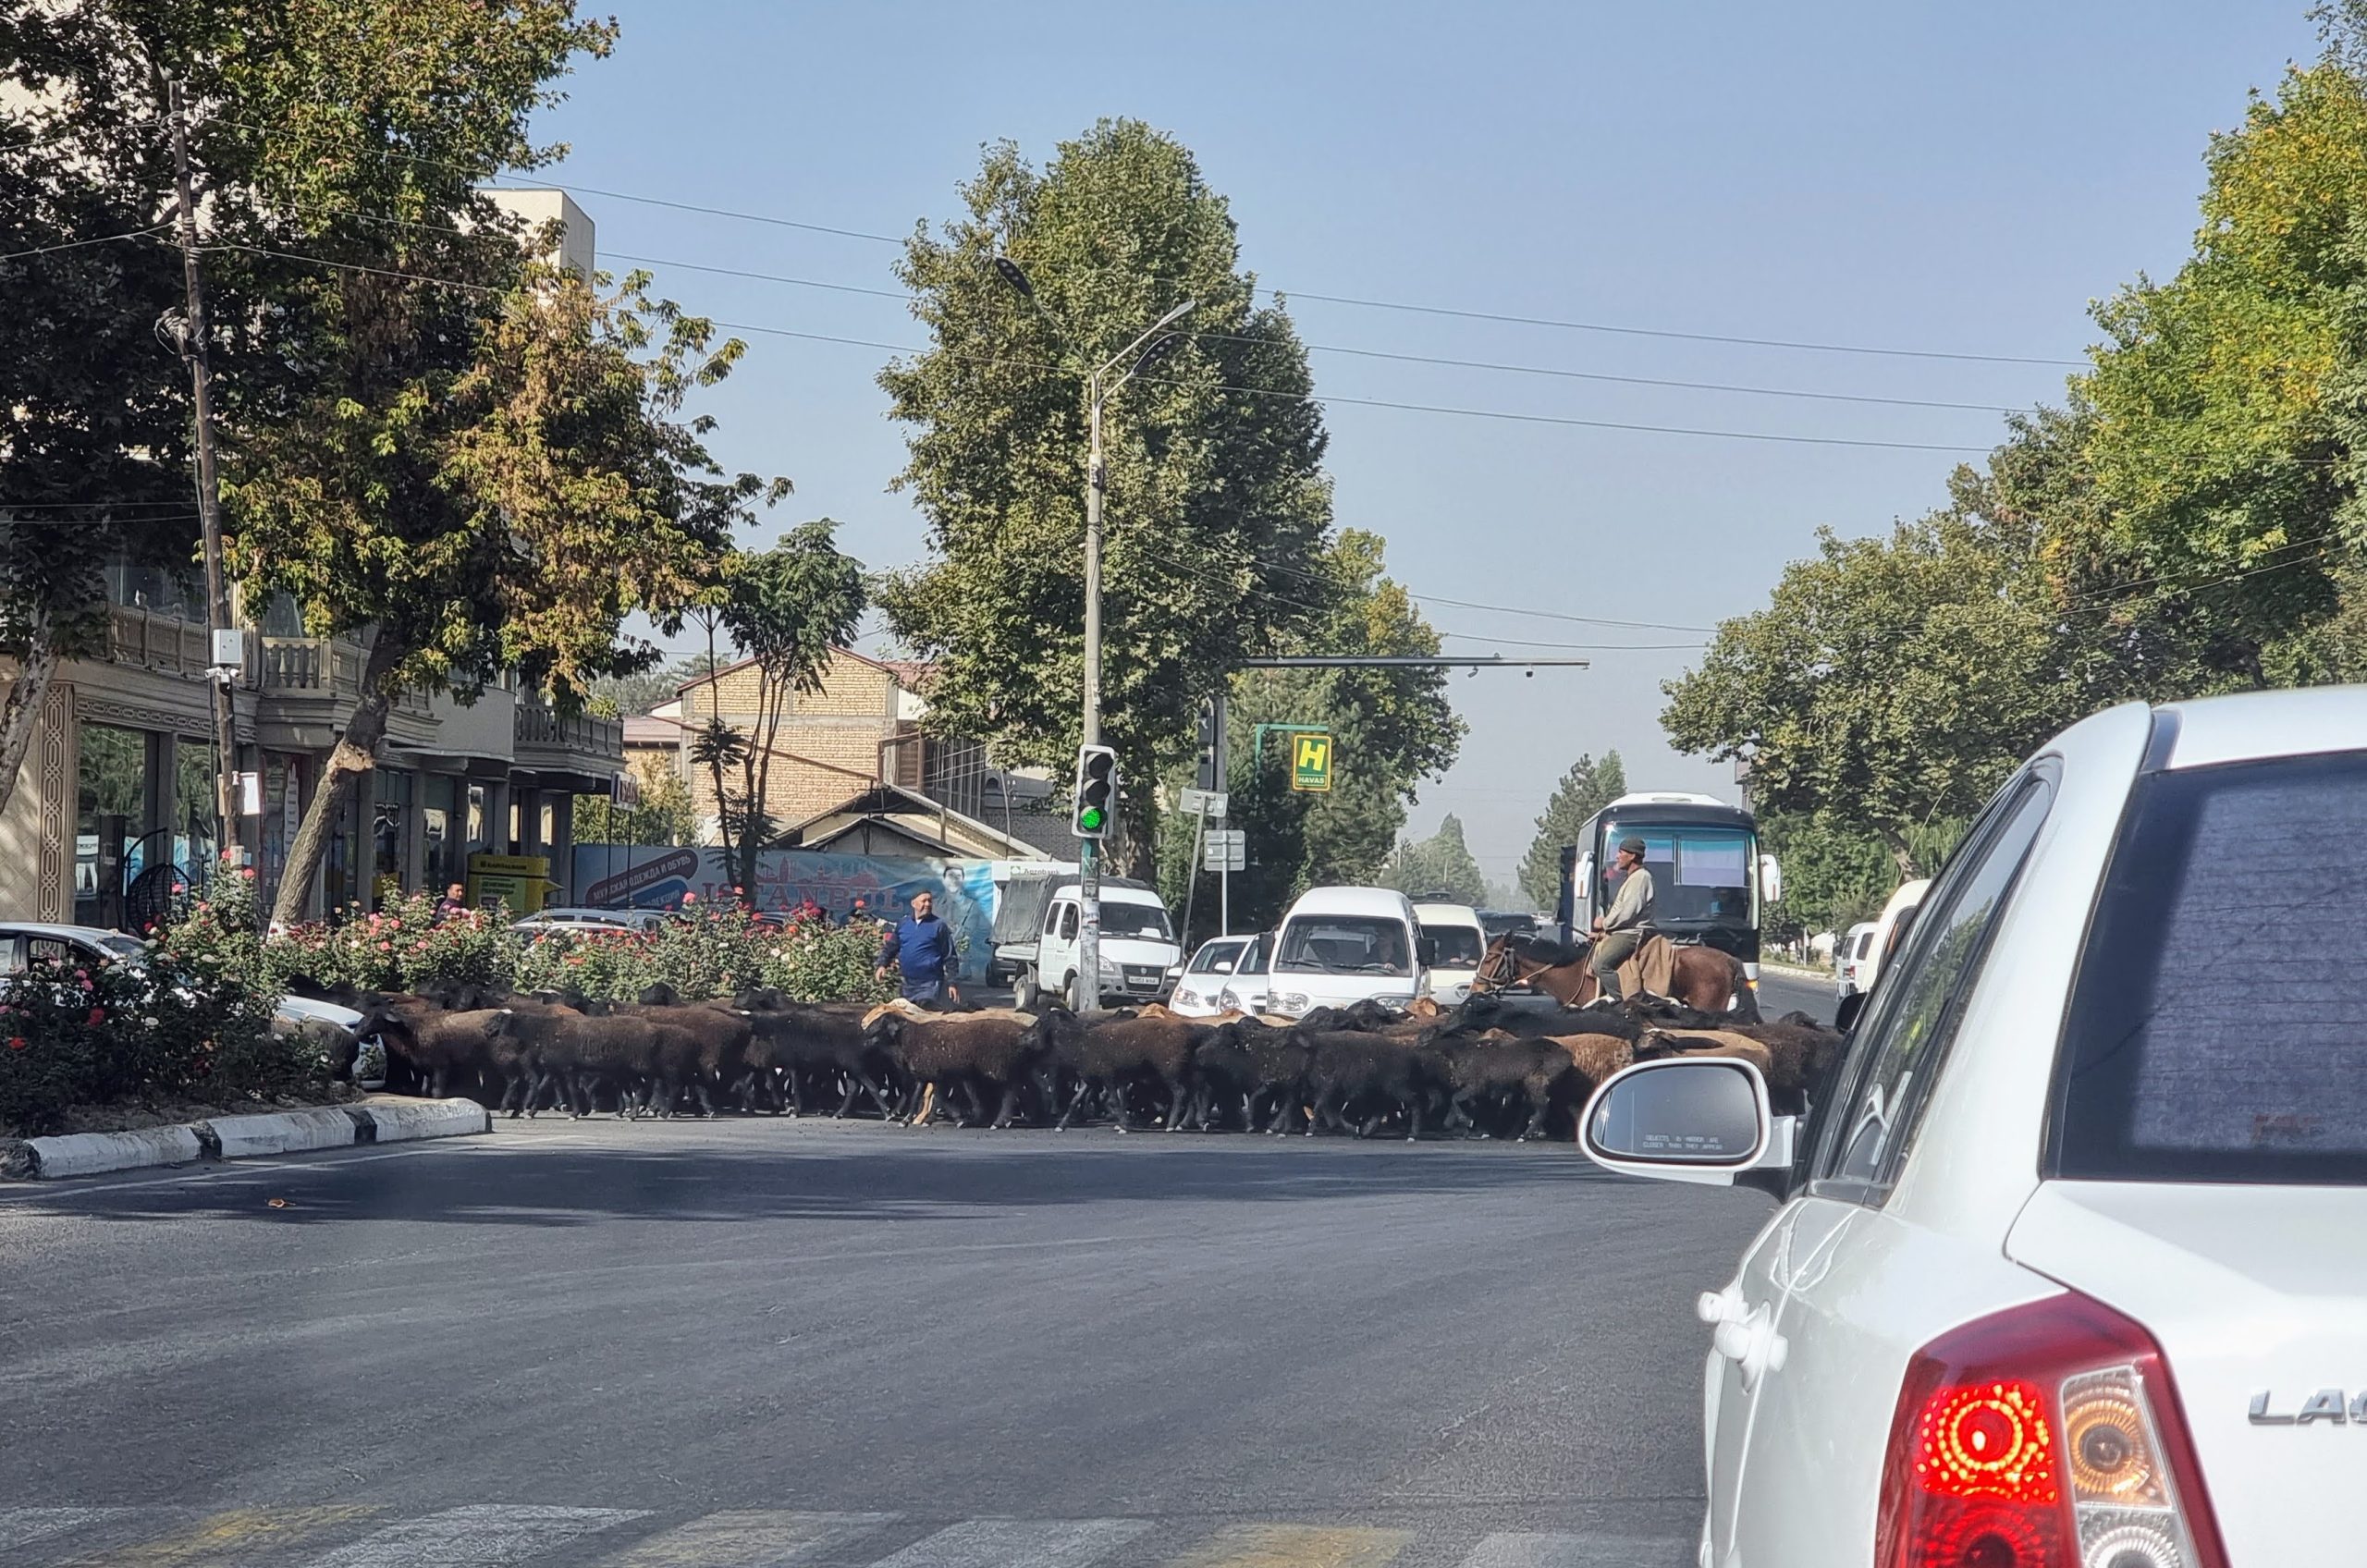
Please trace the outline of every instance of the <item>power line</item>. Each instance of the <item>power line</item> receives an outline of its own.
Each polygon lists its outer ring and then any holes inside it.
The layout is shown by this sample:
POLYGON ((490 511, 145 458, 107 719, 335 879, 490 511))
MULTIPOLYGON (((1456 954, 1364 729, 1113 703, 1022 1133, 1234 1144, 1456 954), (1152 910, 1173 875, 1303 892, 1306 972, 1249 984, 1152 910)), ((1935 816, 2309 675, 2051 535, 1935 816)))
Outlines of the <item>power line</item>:
MULTIPOLYGON (((1262 285, 1269 295, 1364 308, 1584 332, 1829 353, 1971 362, 2086 368, 2083 360, 1907 349, 1641 327, 1330 294, 1262 285)), ((900 246, 906 242, 902 237, 739 210, 681 202, 552 179, 529 189, 546 188, 714 216, 900 246)), ((365 150, 386 157, 406 158, 469 172, 470 166, 387 148, 365 150)), ((274 128, 219 118, 212 123, 278 135, 274 128)), ((1104 265, 1082 270, 1132 274, 1132 268, 1104 265)))
POLYGON ((0 253, 0 263, 154 235, 170 225, 159 224, 117 234, 32 248, 13 252, 0 253))
MULTIPOLYGON (((1784 388, 1641 376, 1342 346, 1309 341, 1302 346, 1311 352, 1506 374, 1623 385, 1768 397, 2000 414, 2017 411, 2009 406, 1784 388)), ((609 251, 614 259, 759 281, 911 302, 910 291, 880 289, 754 270, 609 251)), ((1194 331, 1185 335, 1199 340, 1252 343, 1265 341, 1240 334, 1194 331)))

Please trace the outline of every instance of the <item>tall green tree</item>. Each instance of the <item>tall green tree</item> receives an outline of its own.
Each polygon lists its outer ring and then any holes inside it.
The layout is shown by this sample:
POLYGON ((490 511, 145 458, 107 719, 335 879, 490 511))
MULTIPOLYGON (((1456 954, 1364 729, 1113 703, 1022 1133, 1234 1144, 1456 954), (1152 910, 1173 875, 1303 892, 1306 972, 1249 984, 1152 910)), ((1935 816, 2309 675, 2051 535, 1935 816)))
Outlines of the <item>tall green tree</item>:
POLYGON ((183 33, 204 31, 161 13, 133 25, 124 6, 72 6, 0 0, 0 655, 15 665, 0 704, 0 811, 6 810, 58 662, 104 651, 107 629, 105 570, 112 560, 188 570, 196 533, 190 467, 188 371, 157 339, 158 325, 183 308, 181 262, 158 233, 173 214, 173 166, 160 127, 164 69, 183 33))
POLYGON ((1607 751, 1599 762, 1583 753, 1557 785, 1544 813, 1536 819, 1536 832, 1517 871, 1519 888, 1536 909, 1551 911, 1560 900, 1563 846, 1581 844, 1580 829, 1595 814, 1627 791, 1624 765, 1616 750, 1607 751))
POLYGON ((1467 845, 1460 820, 1451 813, 1444 816, 1438 830, 1428 839, 1402 841, 1380 872, 1380 884, 1414 895, 1444 895, 1443 900, 1479 906, 1487 897, 1487 881, 1467 845))
MULTIPOLYGON (((910 423, 909 463, 898 480, 925 514, 933 559, 880 585, 879 602, 900 641, 940 668, 931 722, 987 740, 998 761, 1065 768, 1080 735, 1084 496, 1088 404, 1085 376, 1182 300, 1195 302, 1173 352, 1126 385, 1107 406, 1102 729, 1127 777, 1149 781, 1191 753, 1196 711, 1241 655, 1302 643, 1331 609, 1307 579, 1331 539, 1331 489, 1320 465, 1326 441, 1303 349, 1282 307, 1257 304, 1228 207, 1180 142, 1134 120, 1108 120, 1060 148, 1040 171, 1007 142, 989 147, 953 221, 909 239, 900 268, 932 348, 881 373, 896 417, 910 423), (993 263, 1007 256, 1025 271, 1033 296, 1016 290, 993 263)), ((1150 790, 1135 790, 1123 802, 1124 859, 1142 869, 1150 842, 1150 790)))
POLYGON ((1969 816, 2024 754, 2060 722, 2057 695, 2049 684, 2057 650, 2048 612, 2016 592, 2030 557, 1977 520, 1946 511, 1895 527, 1888 538, 1847 541, 1821 530, 1818 557, 1787 568, 1766 610, 1722 623, 1697 670, 1668 684, 1663 723, 1675 747, 1723 759, 1748 757, 1755 796, 1773 811, 1828 815, 1879 836, 1904 877, 1920 874, 1912 835, 1936 819, 1969 816))

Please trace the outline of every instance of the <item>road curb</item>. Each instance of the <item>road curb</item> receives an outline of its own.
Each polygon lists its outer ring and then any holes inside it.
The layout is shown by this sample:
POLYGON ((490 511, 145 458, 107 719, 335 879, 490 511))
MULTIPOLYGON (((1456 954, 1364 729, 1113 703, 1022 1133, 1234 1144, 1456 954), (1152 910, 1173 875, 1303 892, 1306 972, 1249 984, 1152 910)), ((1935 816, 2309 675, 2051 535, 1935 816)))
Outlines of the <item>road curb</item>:
POLYGON ((22 1140, 0 1140, 0 1177, 47 1180, 217 1159, 239 1158, 490 1133, 492 1117, 486 1108, 466 1099, 374 1102, 215 1118, 199 1122, 123 1132, 67 1134, 22 1140))

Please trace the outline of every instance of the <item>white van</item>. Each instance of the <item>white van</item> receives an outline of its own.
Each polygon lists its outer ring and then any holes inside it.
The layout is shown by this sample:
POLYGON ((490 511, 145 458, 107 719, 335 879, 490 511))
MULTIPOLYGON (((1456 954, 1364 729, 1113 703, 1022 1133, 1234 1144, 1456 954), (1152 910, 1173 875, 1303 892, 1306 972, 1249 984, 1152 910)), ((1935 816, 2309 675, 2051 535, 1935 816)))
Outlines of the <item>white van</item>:
POLYGON ((1423 902, 1414 906, 1420 934, 1431 939, 1434 949, 1429 961, 1429 981, 1427 994, 1442 1007, 1457 1007, 1468 998, 1490 938, 1476 909, 1465 904, 1423 902))
POLYGON ((1322 1006, 1343 1007, 1369 998, 1403 1008, 1429 988, 1427 957, 1431 945, 1421 936, 1413 905, 1403 892, 1377 888, 1326 887, 1308 889, 1292 906, 1282 924, 1271 963, 1268 1011, 1293 1018, 1322 1006))
MULTIPOLYGON (((1167 912, 1157 893, 1147 887, 1105 878, 1099 890, 1101 997, 1136 1002, 1156 1001, 1181 973, 1182 952, 1170 925, 1167 912)), ((1032 1009, 1047 997, 1078 1006, 1081 999, 1077 969, 1081 905, 1078 885, 1072 880, 1057 887, 1046 903, 1031 958, 1018 977, 1016 1001, 1022 1009, 1032 1009)))
POLYGON ((1864 977, 1870 970, 1869 961, 1878 926, 1876 922, 1867 921, 1851 925, 1836 946, 1834 958, 1837 998, 1846 998, 1866 988, 1864 977))

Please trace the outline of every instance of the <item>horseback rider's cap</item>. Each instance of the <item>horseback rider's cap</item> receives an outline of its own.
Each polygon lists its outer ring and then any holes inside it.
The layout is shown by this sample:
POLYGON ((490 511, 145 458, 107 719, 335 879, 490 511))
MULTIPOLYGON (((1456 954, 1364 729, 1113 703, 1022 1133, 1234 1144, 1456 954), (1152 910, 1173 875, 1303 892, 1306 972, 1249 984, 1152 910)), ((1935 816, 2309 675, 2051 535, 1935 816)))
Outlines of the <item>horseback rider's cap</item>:
POLYGON ((1647 846, 1644 839, 1636 836, 1629 836, 1622 840, 1617 847, 1620 851, 1635 853, 1641 858, 1647 851, 1647 846))

